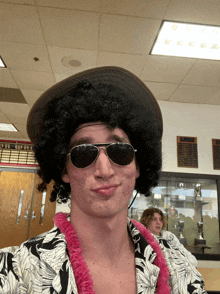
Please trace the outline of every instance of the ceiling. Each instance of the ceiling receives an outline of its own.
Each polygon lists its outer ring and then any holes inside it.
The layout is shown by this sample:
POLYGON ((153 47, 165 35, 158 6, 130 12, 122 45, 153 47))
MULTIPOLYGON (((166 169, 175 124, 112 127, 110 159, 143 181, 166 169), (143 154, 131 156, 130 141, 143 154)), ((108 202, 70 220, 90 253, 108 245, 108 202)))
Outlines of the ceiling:
POLYGON ((0 53, 7 67, 0 70, 0 123, 11 123, 18 129, 18 133, 0 131, 0 139, 28 140, 26 129, 26 119, 31 107, 36 100, 44 91, 57 82, 79 71, 93 67, 107 65, 115 65, 123 67, 133 72, 143 80, 158 100, 186 103, 220 105, 220 61, 158 56, 149 55, 150 51, 163 19, 215 25, 220 25, 220 0, 214 0, 6 0, 0 2, 0 18, 1 22, 0 43, 0 53))

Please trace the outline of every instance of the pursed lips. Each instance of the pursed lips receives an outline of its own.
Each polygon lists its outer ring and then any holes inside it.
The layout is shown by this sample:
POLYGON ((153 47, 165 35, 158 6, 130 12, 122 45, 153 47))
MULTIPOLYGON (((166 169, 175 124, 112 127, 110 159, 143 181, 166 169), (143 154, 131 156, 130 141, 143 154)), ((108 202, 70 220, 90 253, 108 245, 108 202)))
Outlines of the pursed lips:
POLYGON ((105 196, 109 195, 116 190, 116 188, 120 185, 116 184, 112 184, 114 185, 102 186, 91 190, 102 195, 107 195, 105 196))

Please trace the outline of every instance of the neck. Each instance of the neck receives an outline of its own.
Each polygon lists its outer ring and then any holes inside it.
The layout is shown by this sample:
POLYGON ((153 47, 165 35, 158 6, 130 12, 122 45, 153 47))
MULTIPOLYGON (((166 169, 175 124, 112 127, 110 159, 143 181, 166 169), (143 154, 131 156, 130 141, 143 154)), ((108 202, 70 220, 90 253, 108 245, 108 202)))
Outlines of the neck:
MULTIPOLYGON (((76 232, 72 225, 68 222, 65 214, 61 213, 57 213, 54 218, 55 224, 65 236, 66 241, 69 252, 71 264, 73 269, 76 280, 76 283, 80 293, 89 293, 94 294, 95 292, 93 289, 93 283, 91 278, 91 274, 89 273, 88 266, 85 261, 83 257, 81 245, 77 237, 76 232), (81 277, 83 272, 83 278, 81 277)), ((164 256, 158 243, 153 237, 149 231, 140 223, 134 220, 131 220, 144 237, 156 253, 156 257, 154 262, 160 269, 159 275, 157 283, 158 288, 157 294, 170 294, 170 288, 167 282, 169 278, 169 272, 164 256)), ((129 261, 131 258, 131 254, 127 255, 124 255, 125 259, 129 261)), ((102 269, 103 267, 103 261, 105 264, 105 260, 100 259, 102 260, 102 269)), ((91 261, 94 263, 90 258, 89 261, 91 265, 91 261)), ((132 253, 133 254, 133 248, 132 253)))
POLYGON ((128 252, 133 246, 128 233, 127 228, 127 215, 123 212, 114 216, 106 218, 94 217, 89 216, 85 215, 79 218, 76 212, 72 210, 71 212, 70 221, 74 228, 77 234, 77 236, 81 244, 83 254, 85 259, 97 258, 102 259, 108 260, 113 262, 118 259, 122 252, 128 252))

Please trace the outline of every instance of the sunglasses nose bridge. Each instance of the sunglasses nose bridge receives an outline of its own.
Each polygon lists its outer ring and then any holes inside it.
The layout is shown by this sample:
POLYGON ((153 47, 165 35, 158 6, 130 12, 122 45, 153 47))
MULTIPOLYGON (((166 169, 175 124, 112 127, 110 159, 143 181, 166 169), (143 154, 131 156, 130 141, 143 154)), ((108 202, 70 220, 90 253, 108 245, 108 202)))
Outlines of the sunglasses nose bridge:
POLYGON ((108 146, 96 146, 97 150, 98 148, 98 153, 96 159, 98 158, 100 154, 100 150, 103 149, 104 149, 104 151, 105 155, 109 158, 108 154, 106 149, 107 149, 108 146))

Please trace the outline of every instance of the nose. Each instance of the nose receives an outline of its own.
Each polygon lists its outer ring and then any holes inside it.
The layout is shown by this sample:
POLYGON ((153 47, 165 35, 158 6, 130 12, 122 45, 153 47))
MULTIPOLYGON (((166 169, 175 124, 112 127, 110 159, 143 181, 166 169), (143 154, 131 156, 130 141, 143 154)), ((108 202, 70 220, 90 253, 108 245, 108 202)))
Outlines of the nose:
POLYGON ((107 179, 111 178, 114 174, 115 172, 112 166, 112 163, 108 157, 106 153, 106 152, 105 148, 102 148, 101 146, 98 157, 95 163, 95 175, 97 178, 101 178, 106 180, 107 179))
POLYGON ((162 220, 157 220, 157 224, 161 225, 162 224, 162 220))

